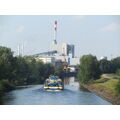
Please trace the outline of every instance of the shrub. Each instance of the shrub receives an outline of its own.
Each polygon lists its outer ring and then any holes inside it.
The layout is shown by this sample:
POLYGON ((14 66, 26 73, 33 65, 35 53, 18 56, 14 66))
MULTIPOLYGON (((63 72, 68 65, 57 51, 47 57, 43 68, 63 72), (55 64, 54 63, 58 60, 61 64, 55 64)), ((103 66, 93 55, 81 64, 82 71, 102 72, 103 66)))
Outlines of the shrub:
POLYGON ((11 90, 14 90, 15 88, 16 87, 7 80, 1 80, 0 83, 0 89, 1 93, 7 92, 11 90))
POLYGON ((87 83, 92 81, 100 77, 100 73, 99 64, 96 57, 91 55, 84 55, 80 60, 80 70, 78 74, 78 77, 81 83, 87 83))
POLYGON ((116 86, 116 89, 117 93, 120 93, 120 78, 116 86))
POLYGON ((119 77, 120 75, 120 69, 117 69, 116 73, 119 77))

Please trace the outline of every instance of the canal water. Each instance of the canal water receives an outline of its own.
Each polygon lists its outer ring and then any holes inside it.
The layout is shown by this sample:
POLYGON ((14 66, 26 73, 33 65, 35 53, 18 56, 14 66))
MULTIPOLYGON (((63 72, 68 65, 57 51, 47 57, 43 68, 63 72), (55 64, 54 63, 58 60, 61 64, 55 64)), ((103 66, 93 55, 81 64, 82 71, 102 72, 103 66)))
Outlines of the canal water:
POLYGON ((92 93, 82 88, 80 88, 78 82, 75 78, 76 77, 68 77, 70 78, 65 78, 64 82, 65 84, 65 89, 62 91, 47 91, 43 90, 43 85, 38 85, 26 86, 22 86, 18 89, 10 92, 5 95, 3 99, 2 99, 0 104, 7 105, 111 105, 111 103, 92 93))

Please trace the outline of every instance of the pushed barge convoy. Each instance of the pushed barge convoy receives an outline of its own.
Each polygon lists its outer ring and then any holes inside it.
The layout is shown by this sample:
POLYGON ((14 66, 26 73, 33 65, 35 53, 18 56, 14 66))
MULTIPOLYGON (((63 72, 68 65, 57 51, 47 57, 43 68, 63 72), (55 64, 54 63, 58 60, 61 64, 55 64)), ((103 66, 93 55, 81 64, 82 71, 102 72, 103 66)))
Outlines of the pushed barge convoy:
POLYGON ((45 80, 44 87, 45 90, 63 90, 64 88, 63 82, 62 79, 61 79, 57 76, 50 76, 49 78, 45 80))

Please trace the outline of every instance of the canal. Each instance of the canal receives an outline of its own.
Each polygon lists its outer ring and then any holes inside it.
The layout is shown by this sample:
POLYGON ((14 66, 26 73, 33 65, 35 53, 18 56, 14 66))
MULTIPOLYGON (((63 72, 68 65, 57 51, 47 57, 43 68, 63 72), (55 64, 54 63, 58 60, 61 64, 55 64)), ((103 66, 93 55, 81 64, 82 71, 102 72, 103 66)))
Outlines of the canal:
POLYGON ((65 89, 62 91, 44 91, 43 89, 43 85, 37 85, 25 86, 21 86, 19 89, 11 91, 12 92, 6 93, 6 94, 3 99, 2 99, 0 104, 7 105, 111 105, 111 103, 96 95, 95 94, 88 91, 82 88, 79 88, 79 86, 78 82, 75 77, 69 77, 64 80, 65 85, 65 89))

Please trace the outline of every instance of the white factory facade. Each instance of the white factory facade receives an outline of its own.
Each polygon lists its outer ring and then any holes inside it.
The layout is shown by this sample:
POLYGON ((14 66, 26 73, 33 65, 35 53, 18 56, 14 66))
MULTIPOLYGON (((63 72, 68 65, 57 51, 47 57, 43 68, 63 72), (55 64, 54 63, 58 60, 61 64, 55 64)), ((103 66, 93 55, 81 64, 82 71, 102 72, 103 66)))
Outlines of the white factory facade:
POLYGON ((75 65, 79 64, 79 58, 75 57, 75 46, 73 44, 61 43, 63 44, 58 44, 55 42, 53 42, 52 47, 53 52, 54 50, 58 52, 55 54, 54 55, 56 61, 59 60, 65 61, 65 58, 67 62, 71 65, 75 65))
POLYGON ((41 60, 45 63, 52 63, 54 65, 59 61, 63 62, 65 61, 67 62, 69 66, 74 66, 79 64, 79 58, 77 57, 75 57, 75 46, 72 44, 64 43, 58 44, 57 41, 57 21, 55 21, 55 32, 54 37, 55 35, 53 42, 52 40, 52 44, 50 48, 51 49, 50 51, 37 54, 34 56, 37 56, 37 59, 41 60))
POLYGON ((73 49, 75 49, 74 45, 70 45, 66 43, 61 43, 63 44, 58 44, 54 46, 52 44, 51 53, 54 51, 56 52, 52 54, 49 54, 50 52, 49 53, 48 51, 48 55, 46 51, 45 54, 43 53, 39 55, 38 55, 37 59, 41 60, 45 63, 52 63, 54 66, 57 61, 61 61, 64 62, 66 60, 69 65, 75 65, 79 64, 79 58, 75 57, 75 52, 74 54, 75 50, 73 49))

